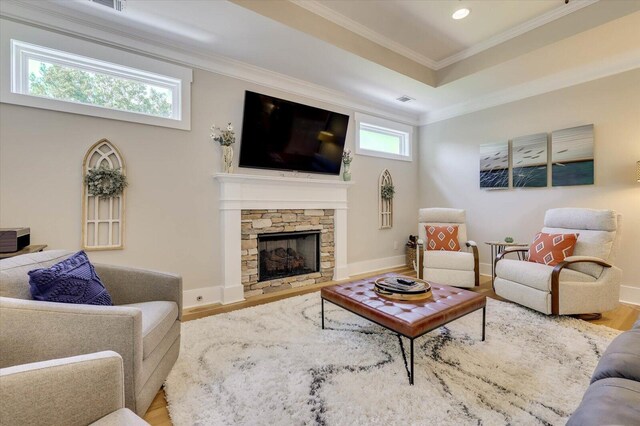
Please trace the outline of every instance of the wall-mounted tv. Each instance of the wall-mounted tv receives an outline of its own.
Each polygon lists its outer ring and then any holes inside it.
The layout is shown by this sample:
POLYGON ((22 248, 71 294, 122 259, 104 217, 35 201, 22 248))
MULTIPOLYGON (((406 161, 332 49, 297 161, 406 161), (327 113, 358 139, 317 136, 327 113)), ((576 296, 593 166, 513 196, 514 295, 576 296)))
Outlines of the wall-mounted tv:
POLYGON ((340 174, 341 160, 350 116, 253 92, 246 91, 241 139, 239 166, 244 167, 331 174, 340 174))

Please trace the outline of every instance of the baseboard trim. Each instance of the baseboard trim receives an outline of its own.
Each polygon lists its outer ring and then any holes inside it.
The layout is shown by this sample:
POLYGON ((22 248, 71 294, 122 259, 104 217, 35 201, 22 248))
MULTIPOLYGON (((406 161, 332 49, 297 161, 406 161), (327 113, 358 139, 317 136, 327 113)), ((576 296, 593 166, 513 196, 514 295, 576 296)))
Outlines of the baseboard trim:
POLYGON ((479 266, 480 274, 486 276, 491 277, 492 273, 492 271, 491 264, 487 263, 479 263, 479 266))
POLYGON ((640 287, 636 286, 624 286, 624 285, 620 287, 620 302, 636 305, 640 306, 640 287))
MULTIPOLYGON (((183 307, 184 309, 214 304, 221 304, 226 302, 223 299, 223 286, 211 286, 187 290, 183 290, 183 307), (202 300, 197 300, 200 295, 202 300)), ((390 257, 363 261, 347 264, 348 272, 350 276, 369 273, 393 268, 405 266, 405 255, 399 255, 390 257)))
POLYGON ((183 290, 183 309, 188 308, 218 303, 221 303, 222 299, 222 286, 212 286, 208 287, 205 287, 188 290, 183 290), (202 300, 198 300, 198 296, 202 296, 202 300))
POLYGON ((381 270, 405 266, 406 259, 405 255, 394 256, 385 258, 373 259, 364 261, 349 263, 348 268, 349 274, 350 276, 362 274, 379 271, 381 270))

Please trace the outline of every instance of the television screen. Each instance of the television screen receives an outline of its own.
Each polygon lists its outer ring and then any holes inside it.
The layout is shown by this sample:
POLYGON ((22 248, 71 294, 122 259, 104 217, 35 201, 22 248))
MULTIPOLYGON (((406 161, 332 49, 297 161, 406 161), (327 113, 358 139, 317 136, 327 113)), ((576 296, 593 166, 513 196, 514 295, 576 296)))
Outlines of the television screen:
POLYGON ((240 151, 239 166, 244 167, 299 171, 339 175, 349 116, 257 93, 246 91, 240 151))

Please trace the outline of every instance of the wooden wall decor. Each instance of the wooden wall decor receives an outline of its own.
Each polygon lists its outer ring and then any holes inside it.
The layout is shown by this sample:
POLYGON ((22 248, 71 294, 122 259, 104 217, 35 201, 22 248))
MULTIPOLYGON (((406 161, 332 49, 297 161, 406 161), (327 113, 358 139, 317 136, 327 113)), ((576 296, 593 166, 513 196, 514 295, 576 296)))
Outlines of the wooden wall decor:
POLYGON ((82 226, 82 249, 87 250, 115 250, 124 248, 125 208, 125 202, 126 190, 119 195, 111 198, 107 198, 90 195, 88 191, 88 187, 84 182, 84 177, 89 170, 103 165, 114 169, 120 168, 122 173, 126 175, 124 160, 118 149, 106 139, 101 139, 88 150, 84 158, 82 170, 83 179, 82 226))
POLYGON ((378 194, 379 200, 379 229, 388 229, 393 227, 393 198, 385 199, 382 195, 382 187, 389 185, 393 186, 393 181, 390 173, 388 169, 384 169, 381 174, 379 180, 378 194))

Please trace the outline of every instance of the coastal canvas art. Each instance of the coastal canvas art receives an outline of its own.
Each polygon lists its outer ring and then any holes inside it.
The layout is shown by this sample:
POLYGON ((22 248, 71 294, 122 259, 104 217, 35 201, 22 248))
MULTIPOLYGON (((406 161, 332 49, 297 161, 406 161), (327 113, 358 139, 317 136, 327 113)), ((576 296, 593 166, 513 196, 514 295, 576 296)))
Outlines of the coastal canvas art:
POLYGON ((509 186, 509 170, 508 141, 480 145, 480 188, 489 189, 507 189, 509 186))
POLYGON ((547 133, 540 133, 531 135, 514 138, 512 141, 512 161, 513 187, 547 187, 547 166, 548 162, 547 147, 547 133))
POLYGON ((552 160, 552 186, 589 185, 594 184, 594 147, 593 124, 586 125, 552 132, 551 138, 552 160))

